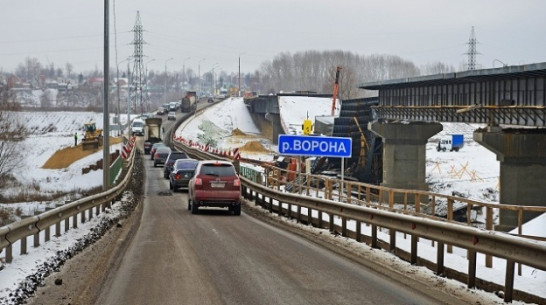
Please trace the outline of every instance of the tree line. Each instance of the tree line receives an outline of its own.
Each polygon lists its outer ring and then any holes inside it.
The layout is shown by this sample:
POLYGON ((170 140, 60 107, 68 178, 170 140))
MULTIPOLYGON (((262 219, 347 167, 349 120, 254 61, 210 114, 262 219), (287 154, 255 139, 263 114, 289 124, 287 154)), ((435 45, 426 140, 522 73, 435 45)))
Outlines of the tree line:
POLYGON ((293 53, 282 53, 276 56, 273 60, 265 62, 261 65, 259 72, 260 76, 260 85, 262 93, 269 93, 301 91, 310 91, 320 93, 327 93, 332 92, 335 78, 336 67, 340 66, 342 68, 339 81, 339 93, 341 99, 348 99, 365 97, 367 93, 357 88, 361 84, 367 82, 411 77, 420 75, 453 72, 455 68, 439 62, 432 63, 419 67, 412 62, 395 55, 376 54, 372 55, 361 55, 339 50, 334 51, 308 51, 293 53))

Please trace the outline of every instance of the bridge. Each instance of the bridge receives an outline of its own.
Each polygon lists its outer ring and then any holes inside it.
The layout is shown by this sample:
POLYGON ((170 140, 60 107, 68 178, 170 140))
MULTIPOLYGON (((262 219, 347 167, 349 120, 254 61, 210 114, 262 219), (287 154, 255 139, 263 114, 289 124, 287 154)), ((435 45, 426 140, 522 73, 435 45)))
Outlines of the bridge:
MULTIPOLYGON (((375 107, 379 120, 370 123, 367 128, 384 139, 383 166, 384 172, 382 184, 389 187, 426 190, 425 175, 425 145, 430 137, 442 130, 441 122, 460 122, 484 124, 483 128, 476 129, 473 139, 496 154, 500 164, 500 203, 536 206, 546 206, 543 189, 546 184, 546 122, 546 63, 535 64, 451 73, 366 83, 359 85, 360 89, 378 91, 379 105, 375 107)), ((523 217, 524 221, 537 216, 531 213, 520 215, 516 213, 507 212, 500 215, 500 229, 509 229, 514 227, 519 217, 523 217)))

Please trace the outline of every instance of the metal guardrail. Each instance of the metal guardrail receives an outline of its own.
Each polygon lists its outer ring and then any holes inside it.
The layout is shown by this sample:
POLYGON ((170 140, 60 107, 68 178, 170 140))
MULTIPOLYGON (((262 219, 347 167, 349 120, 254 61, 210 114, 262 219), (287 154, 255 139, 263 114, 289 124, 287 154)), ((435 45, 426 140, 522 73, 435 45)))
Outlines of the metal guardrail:
POLYGON ((374 248, 378 248, 378 228, 388 229, 390 235, 389 250, 396 254, 396 232, 401 232, 411 236, 411 252, 409 258, 409 262, 415 265, 418 261, 418 238, 425 238, 437 242, 436 273, 442 275, 445 270, 444 261, 445 245, 452 245, 468 250, 468 259, 467 284, 470 289, 476 287, 476 279, 477 253, 482 253, 507 260, 504 285, 505 295, 504 300, 509 303, 513 298, 514 277, 515 264, 519 263, 546 271, 546 244, 503 233, 480 229, 446 221, 441 221, 363 206, 310 197, 303 195, 280 192, 242 177, 243 195, 270 211, 322 228, 329 228, 334 231, 334 217, 340 217, 342 221, 341 235, 347 237, 351 235, 359 242, 363 240, 363 235, 360 228, 363 223, 371 226, 370 245, 374 248), (356 221, 356 232, 349 234, 346 223, 350 220, 356 221), (324 214, 330 219, 325 224, 322 218, 324 214), (318 218, 312 218, 313 210, 319 214, 318 218), (307 209, 305 216, 301 211, 302 207, 307 209), (294 206, 298 212, 293 211, 294 206))
POLYGON ((125 190, 132 176, 136 149, 133 149, 129 159, 127 159, 127 171, 123 180, 116 186, 104 192, 83 198, 62 206, 45 212, 41 214, 23 219, 19 221, 0 228, 0 252, 6 250, 5 261, 10 264, 13 260, 13 245, 20 240, 20 255, 28 254, 27 243, 27 238, 34 235, 33 246, 37 248, 40 244, 40 232, 45 232, 45 241, 50 240, 51 226, 55 225, 55 236, 62 236, 61 224, 64 220, 64 233, 70 229, 70 217, 72 217, 72 227, 77 228, 79 214, 81 223, 86 222, 86 211, 89 212, 87 216, 90 220, 93 216, 92 209, 95 208, 96 216, 105 211, 108 203, 110 203, 125 190))

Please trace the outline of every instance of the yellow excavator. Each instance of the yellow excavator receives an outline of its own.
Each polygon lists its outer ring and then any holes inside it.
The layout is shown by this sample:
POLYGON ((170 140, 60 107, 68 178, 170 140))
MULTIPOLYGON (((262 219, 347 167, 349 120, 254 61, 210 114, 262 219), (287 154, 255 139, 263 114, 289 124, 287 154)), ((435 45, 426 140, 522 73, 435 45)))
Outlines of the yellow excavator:
POLYGON ((96 128, 96 124, 94 122, 84 123, 85 132, 84 137, 82 140, 82 149, 85 150, 92 150, 97 149, 103 144, 103 140, 102 129, 98 129, 96 128))

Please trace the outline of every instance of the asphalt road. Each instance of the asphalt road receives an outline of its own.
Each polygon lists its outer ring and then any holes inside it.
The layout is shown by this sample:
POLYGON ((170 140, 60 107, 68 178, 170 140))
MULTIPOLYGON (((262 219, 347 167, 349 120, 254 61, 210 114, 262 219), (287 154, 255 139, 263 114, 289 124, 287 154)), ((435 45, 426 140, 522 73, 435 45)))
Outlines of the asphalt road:
POLYGON ((144 158, 147 173, 142 216, 139 227, 118 265, 111 272, 107 285, 103 286, 96 304, 302 304, 438 304, 437 300, 432 299, 375 273, 356 263, 322 248, 311 242, 263 223, 245 214, 234 216, 221 209, 200 210, 200 214, 192 215, 187 209, 187 192, 169 192, 168 181, 162 177, 162 168, 155 168, 149 158, 144 158))

